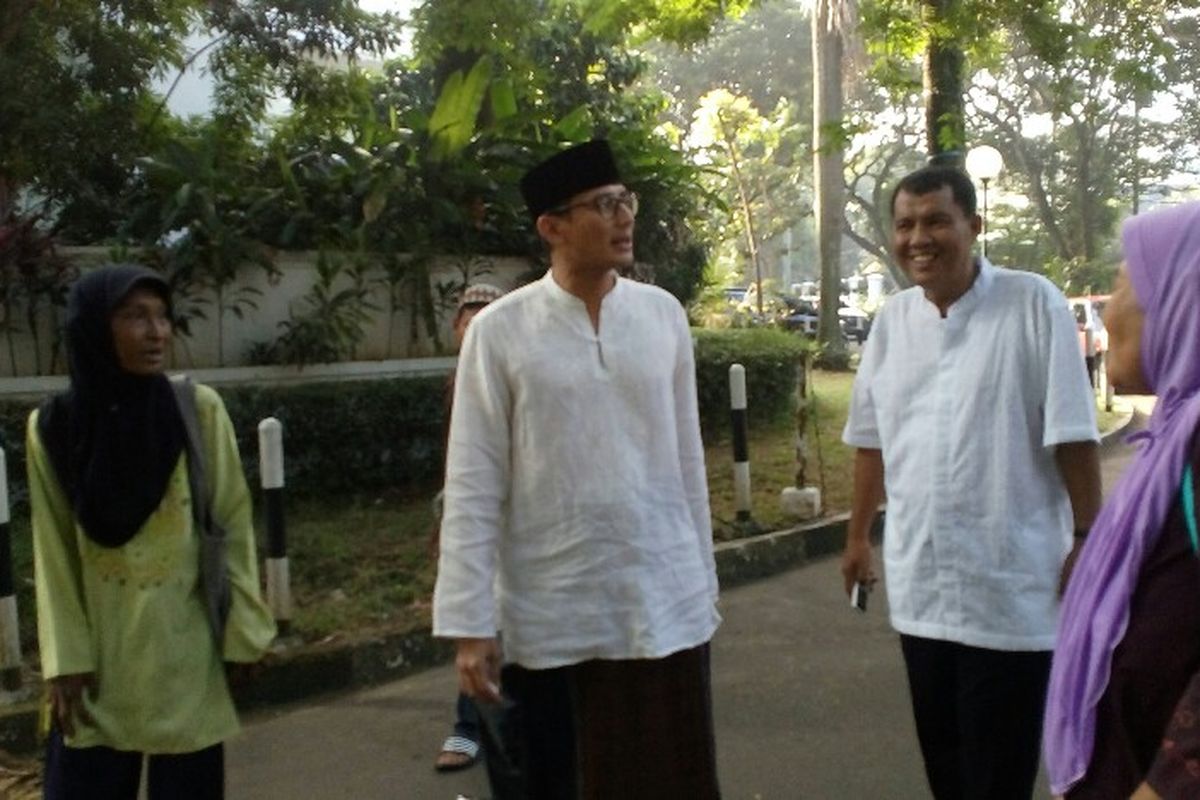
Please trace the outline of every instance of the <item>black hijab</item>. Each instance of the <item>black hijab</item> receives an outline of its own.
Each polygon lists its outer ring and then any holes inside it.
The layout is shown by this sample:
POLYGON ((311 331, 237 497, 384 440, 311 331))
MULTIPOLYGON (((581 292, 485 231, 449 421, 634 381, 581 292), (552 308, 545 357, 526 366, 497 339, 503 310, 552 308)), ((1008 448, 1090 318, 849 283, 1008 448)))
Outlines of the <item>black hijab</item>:
POLYGON ((48 400, 39 411, 39 434, 53 468, 86 535, 101 546, 118 547, 130 540, 159 505, 185 445, 185 430, 169 380, 165 375, 139 376, 125 372, 119 366, 111 330, 111 315, 132 290, 143 287, 159 293, 170 308, 169 286, 159 274, 135 265, 109 265, 81 277, 72 288, 67 305, 66 336, 70 381, 69 390, 48 400))

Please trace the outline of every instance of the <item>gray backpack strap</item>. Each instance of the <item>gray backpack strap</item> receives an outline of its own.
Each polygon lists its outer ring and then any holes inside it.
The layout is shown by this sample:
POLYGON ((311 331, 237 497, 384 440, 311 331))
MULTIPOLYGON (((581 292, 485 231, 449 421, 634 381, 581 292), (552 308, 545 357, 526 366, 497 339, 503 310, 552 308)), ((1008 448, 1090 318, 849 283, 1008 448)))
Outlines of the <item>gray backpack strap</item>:
POLYGON ((206 526, 210 513, 210 498, 207 487, 207 479, 195 400, 195 386, 187 375, 177 375, 170 378, 180 413, 185 427, 189 485, 192 496, 193 517, 200 526, 206 526))
POLYGON ((195 397, 195 386, 186 375, 171 377, 171 383, 185 428, 189 483, 195 528, 200 539, 200 567, 206 613, 220 653, 224 639, 224 630, 231 599, 226 559, 224 529, 214 520, 212 512, 212 498, 200 432, 195 397))

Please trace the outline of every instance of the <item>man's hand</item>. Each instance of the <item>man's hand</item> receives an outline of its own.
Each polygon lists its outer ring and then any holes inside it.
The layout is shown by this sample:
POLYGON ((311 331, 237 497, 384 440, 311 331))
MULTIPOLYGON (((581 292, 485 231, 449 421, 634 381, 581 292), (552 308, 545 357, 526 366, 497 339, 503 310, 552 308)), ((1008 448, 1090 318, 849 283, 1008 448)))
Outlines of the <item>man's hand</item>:
POLYGON ((872 548, 869 540, 853 538, 848 540, 841 560, 841 570, 844 580, 845 592, 849 595, 855 582, 860 582, 872 587, 877 580, 872 567, 872 548))
POLYGON ((501 702, 499 680, 501 653, 497 638, 457 638, 456 666, 458 673, 460 690, 471 698, 483 702, 496 703, 501 702))
POLYGON ((841 568, 847 596, 856 582, 861 582, 870 587, 877 581, 872 566, 872 548, 870 542, 870 531, 885 495, 884 484, 884 468, 881 450, 877 449, 858 448, 855 452, 854 477, 851 517, 847 525, 846 544, 842 559, 841 568))
POLYGON ((1085 540, 1082 538, 1076 537, 1073 541, 1072 547, 1065 559, 1061 569, 1058 590, 1058 597, 1061 598, 1064 594, 1079 555, 1085 540))
POLYGON ((90 724, 93 720, 83 704, 83 693, 93 694, 95 687, 95 673, 80 673, 55 677, 48 680, 52 717, 61 733, 67 736, 73 736, 75 732, 75 720, 90 724))

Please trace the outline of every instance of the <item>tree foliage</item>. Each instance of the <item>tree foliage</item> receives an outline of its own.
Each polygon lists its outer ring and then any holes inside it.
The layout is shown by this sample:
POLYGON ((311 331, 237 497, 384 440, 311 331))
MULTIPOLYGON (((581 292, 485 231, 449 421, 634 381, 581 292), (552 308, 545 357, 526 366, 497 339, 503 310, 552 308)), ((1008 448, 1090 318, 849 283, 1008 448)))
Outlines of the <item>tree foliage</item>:
POLYGON ((755 255, 787 231, 806 231, 811 214, 811 60, 808 15, 799 3, 770 2, 752 9, 739 18, 721 23, 706 42, 683 50, 663 44, 648 47, 653 79, 669 97, 663 113, 668 127, 677 131, 691 158, 703 166, 702 181, 708 195, 701 207, 699 229, 712 246, 711 280, 743 282, 756 280, 755 255))
POLYGON ((184 40, 190 31, 208 30, 212 36, 210 65, 216 82, 217 117, 225 127, 250 127, 262 120, 268 99, 278 93, 295 101, 302 100, 320 71, 313 58, 352 58, 364 52, 381 52, 399 42, 395 18, 365 14, 353 0, 270 2, 263 0, 211 2, 204 0, 66 0, 52 3, 16 2, 0 16, 0 163, 0 212, 28 188, 33 199, 50 205, 65 236, 85 241, 109 234, 126 210, 123 201, 136 159, 161 147, 177 133, 153 88, 153 78, 186 63, 184 40))
POLYGON ((746 279, 759 284, 763 276, 760 252, 765 242, 783 233, 811 212, 811 192, 806 180, 807 126, 795 104, 782 99, 770 115, 762 115, 748 97, 735 95, 725 89, 714 89, 700 99, 687 140, 693 154, 708 166, 703 179, 711 200, 703 217, 708 238, 719 245, 714 253, 719 272, 729 274, 737 281, 746 279))
MULTIPOLYGON (((413 18, 414 57, 394 60, 382 73, 360 68, 362 56, 392 54, 400 41, 400 19, 362 12, 354 0, 267 2, 263 0, 108 0, 43 4, 17 0, 0 12, 0 153, 0 212, 16 197, 45 206, 59 236, 69 241, 112 241, 149 248, 147 258, 172 275, 191 317, 245 313, 256 300, 238 289, 238 275, 251 264, 270 269, 276 247, 383 255, 392 303, 417 305, 411 336, 436 337, 438 295, 430 270, 432 253, 540 253, 515 187, 522 171, 562 146, 596 136, 610 137, 630 183, 644 197, 636 250, 661 282, 685 300, 695 292, 706 252, 684 221, 696 215, 697 174, 658 125, 664 97, 639 80, 646 63, 629 44, 657 35, 688 43, 701 39, 724 15, 744 10, 746 2, 712 3, 521 0, 425 2, 413 18), (212 112, 204 120, 176 120, 152 86, 159 75, 191 64, 203 53, 214 82, 212 112), (198 33, 208 41, 190 53, 184 41, 198 33), (270 116, 280 99, 289 109, 282 119, 270 116)), ((308 340, 331 332, 309 324, 335 303, 344 322, 332 338, 353 346, 352 328, 362 320, 334 282, 362 274, 329 257, 314 287, 308 312, 290 321, 288 352, 326 352, 308 340)))
POLYGON ((38 195, 52 202, 75 204, 81 217, 96 215, 112 218, 104 211, 118 194, 132 161, 151 143, 144 123, 152 117, 157 104, 148 87, 155 72, 181 58, 181 39, 195 19, 193 3, 183 0, 150 3, 137 0, 65 0, 56 3, 20 2, 6 4, 0 18, 0 216, 7 216, 23 189, 36 185, 38 195))
MULTIPOLYGON (((1196 162, 1195 136, 1185 120, 1195 112, 1194 89, 1198 75, 1195 0, 1127 0, 1117 3, 1094 0, 1039 0, 1032 2, 959 0, 941 4, 946 13, 941 20, 920 15, 920 0, 870 0, 864 3, 863 19, 872 58, 871 77, 898 107, 909 108, 920 85, 922 62, 932 39, 951 40, 962 53, 962 140, 950 136, 939 145, 965 148, 978 141, 996 145, 1005 157, 1005 171, 993 186, 1001 202, 993 207, 991 256, 1048 273, 1067 288, 1106 290, 1113 263, 1116 225, 1124 215, 1138 208, 1140 196, 1196 162), (1179 117, 1171 120, 1150 110, 1171 100, 1179 117)), ((927 155, 940 148, 927 142, 927 155)))
MULTIPOLYGON (((235 288, 242 270, 270 266, 276 249, 312 249, 327 254, 306 308, 291 320, 292 352, 346 352, 354 347, 363 253, 382 260, 393 311, 414 306, 409 338, 437 339, 437 308, 448 291, 433 273, 433 256, 543 255, 515 186, 523 170, 564 146, 598 136, 610 138, 629 183, 643 198, 635 251, 656 280, 685 301, 694 296, 707 262, 739 270, 784 231, 810 233, 817 157, 843 149, 847 202, 838 220, 847 235, 901 278, 887 251, 887 198, 895 179, 932 153, 986 141, 1000 148, 1008 166, 997 183, 990 246, 998 260, 1040 268, 1071 288, 1104 288, 1118 221, 1200 157, 1194 131, 1200 123, 1198 0, 866 0, 826 4, 842 20, 858 5, 867 56, 841 59, 845 107, 815 122, 810 6, 796 2, 723 0, 427 0, 411 19, 412 54, 364 69, 364 56, 394 57, 403 21, 361 11, 353 0, 92 0, 9 0, 0 13, 0 238, 53 231, 64 241, 141 244, 177 281, 193 315, 243 313, 256 301, 235 288), (215 88, 213 112, 203 120, 177 120, 152 88, 156 79, 199 56, 188 36, 202 32, 215 88), (946 110, 922 111, 932 52, 952 55, 946 110), (328 308, 338 308, 336 329, 315 324, 328 308), (286 100, 287 114, 271 116, 275 100, 286 100)), ((47 280, 27 285, 58 286, 47 255, 47 280)), ((831 257, 827 283, 845 267, 831 257)))
POLYGON ((1156 119, 1145 111, 1156 101, 1187 92, 1197 69, 1197 55, 1180 40, 1180 29, 1168 23, 1185 20, 1183 6, 1200 4, 1133 0, 1118 7, 1095 0, 1063 0, 1058 47, 1046 55, 1026 40, 1014 37, 1009 49, 984 63, 971 94, 971 113, 977 137, 993 142, 1004 154, 1008 171, 1004 186, 1028 199, 1028 209, 1013 215, 1018 228, 1022 220, 1036 224, 1038 247, 1025 249, 1034 266, 1044 266, 1074 289, 1106 289, 1114 260, 1115 228, 1120 219, 1140 204, 1140 195, 1147 186, 1161 185, 1171 174, 1187 167, 1187 157, 1194 154, 1195 134, 1172 120, 1156 119))
POLYGON ((919 88, 924 96, 926 152, 930 157, 945 153, 961 165, 961 154, 966 145, 966 124, 965 94, 972 71, 970 63, 1006 50, 1006 35, 1017 31, 1040 53, 1051 54, 1058 48, 1056 8, 1057 0, 864 0, 862 7, 862 31, 872 57, 872 77, 904 96, 919 88))
MULTIPOLYGON (((520 172, 565 145, 595 137, 608 137, 625 171, 626 181, 645 199, 636 230, 635 252, 653 267, 656 279, 686 301, 694 293, 704 257, 703 250, 682 221, 694 216, 698 193, 695 169, 686 164, 671 138, 659 129, 658 120, 665 104, 661 93, 639 82, 648 62, 627 45, 630 37, 652 29, 683 38, 694 34, 701 19, 706 29, 721 17, 715 4, 698 17, 693 4, 573 3, 556 0, 488 5, 462 0, 425 3, 416 14, 418 30, 415 67, 422 78, 414 85, 411 68, 397 68, 393 84, 432 93, 436 107, 432 121, 410 113, 412 126, 427 130, 438 170, 479 168, 478 178, 444 186, 459 208, 477 208, 481 199, 486 212, 478 229, 487 231, 491 213, 519 213, 523 205, 514 190, 520 172)), ((540 250, 526 223, 504 217, 496 230, 525 231, 526 253, 540 250)))
POLYGON ((681 48, 666 42, 650 44, 646 49, 652 63, 649 75, 668 97, 667 118, 682 130, 690 124, 702 98, 714 89, 723 89, 734 95, 747 98, 760 114, 769 115, 785 100, 806 106, 812 93, 812 61, 808 14, 800 3, 774 1, 753 8, 740 17, 723 21, 715 27, 709 39, 692 47, 681 48))

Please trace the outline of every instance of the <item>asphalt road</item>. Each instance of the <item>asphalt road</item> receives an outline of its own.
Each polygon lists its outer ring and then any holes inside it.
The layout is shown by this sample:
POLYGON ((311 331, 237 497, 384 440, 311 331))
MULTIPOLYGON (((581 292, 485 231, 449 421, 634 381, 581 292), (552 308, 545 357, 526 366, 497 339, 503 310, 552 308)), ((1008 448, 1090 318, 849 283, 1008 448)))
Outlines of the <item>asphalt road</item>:
MULTIPOLYGON (((713 673, 719 768, 724 796, 729 800, 840 800, 847 799, 924 800, 929 797, 914 732, 897 638, 887 622, 883 591, 874 592, 866 615, 851 610, 841 588, 836 561, 829 559, 723 593, 723 623, 714 640, 713 673)), ((357 800, 453 800, 459 795, 483 798, 488 794, 482 767, 446 776, 433 772, 433 758, 451 723, 456 681, 451 667, 442 667, 390 684, 250 716, 243 735, 228 744, 228 779, 230 800, 353 798, 357 800)), ((1105 486, 1110 487, 1129 458, 1124 446, 1109 446, 1103 457, 1105 486)))
MULTIPOLYGON (((926 798, 910 717, 904 676, 894 633, 888 627, 880 592, 865 616, 848 608, 834 561, 828 560, 725 593, 721 604, 725 620, 714 640, 714 694, 720 775, 726 798, 926 798)), ((291 798, 400 798, 453 800, 458 794, 486 797, 486 781, 481 767, 453 775, 436 775, 431 761, 450 722, 456 679, 447 666, 390 684, 250 718, 243 736, 228 747, 230 798, 263 800, 291 798)))

